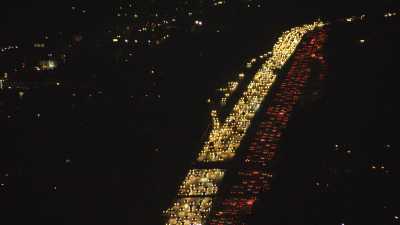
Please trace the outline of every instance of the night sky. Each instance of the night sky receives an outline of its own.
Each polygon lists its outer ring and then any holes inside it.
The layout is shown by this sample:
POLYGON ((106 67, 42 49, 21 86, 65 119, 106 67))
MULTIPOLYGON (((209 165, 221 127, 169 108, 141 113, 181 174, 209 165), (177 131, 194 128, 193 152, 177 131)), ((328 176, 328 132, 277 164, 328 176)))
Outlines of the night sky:
POLYGON ((382 17, 388 11, 399 11, 399 4, 394 1, 382 1, 378 3, 320 2, 270 2, 259 0, 226 1, 223 7, 213 7, 213 0, 167 1, 60 1, 14 1, 2 4, 0 48, 0 125, 1 146, 0 169, 0 223, 10 225, 27 224, 104 225, 136 225, 164 224, 163 211, 172 205, 178 188, 198 154, 210 123, 210 111, 222 93, 217 90, 242 72, 250 77, 261 67, 260 62, 248 69, 245 62, 270 50, 279 35, 285 30, 320 18, 332 23, 328 30, 328 40, 324 48, 328 66, 327 78, 319 89, 319 97, 315 100, 309 92, 295 111, 283 136, 280 151, 273 163, 274 177, 271 191, 261 194, 252 214, 243 219, 250 225, 263 224, 279 225, 306 224, 323 225, 360 224, 383 225, 400 223, 399 160, 397 133, 397 86, 400 15, 389 20, 382 17), (339 19, 366 14, 368 21, 364 24, 347 24, 339 19))

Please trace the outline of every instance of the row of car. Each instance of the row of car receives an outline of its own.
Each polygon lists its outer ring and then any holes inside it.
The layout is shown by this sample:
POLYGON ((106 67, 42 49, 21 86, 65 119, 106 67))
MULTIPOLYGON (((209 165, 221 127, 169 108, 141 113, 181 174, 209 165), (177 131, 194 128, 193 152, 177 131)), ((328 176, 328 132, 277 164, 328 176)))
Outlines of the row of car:
POLYGON ((244 153, 241 167, 237 174, 238 182, 232 185, 222 203, 212 211, 210 219, 210 225, 235 224, 241 224, 240 221, 243 215, 249 214, 260 192, 266 191, 271 189, 271 185, 272 174, 269 165, 277 153, 284 129, 288 126, 288 122, 293 110, 302 94, 311 75, 310 65, 314 61, 316 57, 321 58, 321 48, 327 36, 325 29, 320 29, 308 35, 297 50, 294 56, 294 61, 291 65, 289 71, 280 83, 274 94, 272 99, 263 115, 262 121, 257 128, 257 130, 251 141, 247 151, 244 153))
MULTIPOLYGON (((233 158, 257 111, 269 92, 272 85, 275 81, 276 77, 275 71, 282 68, 293 53, 305 34, 324 24, 317 22, 315 23, 293 28, 282 35, 274 46, 271 55, 255 75, 238 101, 234 106, 232 111, 223 122, 219 121, 214 110, 212 112, 213 122, 213 126, 196 161, 207 165, 211 163, 223 163, 233 158)), ((206 221, 213 206, 213 202, 217 195, 220 182, 224 175, 224 171, 217 169, 191 169, 179 189, 176 201, 172 207, 165 211, 167 217, 167 225, 183 224, 182 225, 202 224, 206 221)), ((239 176, 243 181, 236 186, 232 191, 238 196, 249 194, 253 196, 260 192, 269 184, 268 180, 272 175, 263 171, 253 171, 244 166, 239 176)), ((226 199, 222 203, 227 210, 226 215, 236 216, 244 208, 252 209, 252 205, 255 201, 255 197, 234 197, 236 198, 226 199)), ((273 158, 273 153, 271 149, 278 148, 271 145, 268 153, 258 148, 256 143, 254 153, 260 152, 260 157, 253 158, 249 156, 245 159, 250 161, 245 164, 266 161, 273 158)), ((257 141, 262 141, 266 144, 277 144, 268 141, 272 139, 279 140, 281 133, 277 128, 275 132, 263 133, 257 134, 257 141)), ((273 128, 278 123, 273 116, 270 121, 265 125, 273 128)), ((283 117, 276 117, 276 120, 288 121, 283 117)), ((224 211, 219 212, 224 214, 224 211)))
POLYGON ((281 69, 286 63, 295 50, 304 35, 308 32, 324 25, 322 22, 317 22, 293 28, 283 33, 274 46, 270 58, 263 64, 261 69, 257 72, 238 101, 233 108, 232 112, 228 116, 222 124, 213 127, 198 157, 197 161, 202 162, 222 162, 232 159, 253 118, 270 89, 276 78, 275 71, 281 69))

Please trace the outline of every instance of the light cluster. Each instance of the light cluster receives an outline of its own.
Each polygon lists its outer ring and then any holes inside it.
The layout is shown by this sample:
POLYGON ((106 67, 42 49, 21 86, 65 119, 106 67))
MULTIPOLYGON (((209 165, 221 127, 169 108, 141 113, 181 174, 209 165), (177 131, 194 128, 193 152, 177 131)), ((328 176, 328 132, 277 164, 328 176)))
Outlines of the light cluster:
POLYGON ((269 172, 254 170, 242 170, 238 172, 238 174, 241 180, 239 184, 233 185, 230 194, 235 195, 256 195, 263 191, 268 190, 270 187, 270 179, 272 178, 272 174, 269 172))
POLYGON ((220 102, 222 106, 226 105, 227 101, 229 98, 237 88, 239 84, 239 82, 235 81, 230 81, 229 83, 228 81, 228 86, 223 88, 220 88, 219 91, 221 91, 223 93, 223 97, 221 98, 220 102))
POLYGON ((181 198, 169 209, 164 212, 170 217, 165 225, 173 225, 177 224, 182 225, 201 225, 209 213, 212 205, 212 198, 208 197, 199 198, 197 197, 192 198, 181 198))
POLYGON ((352 23, 356 21, 364 20, 366 17, 366 16, 367 15, 363 14, 360 16, 352 16, 347 18, 341 19, 344 21, 348 23, 352 23))
MULTIPOLYGON (((260 0, 243 0, 245 1, 240 1, 241 4, 243 4, 243 7, 248 8, 258 8, 262 7, 263 3, 265 3, 264 1, 260 0)), ((213 4, 214 7, 220 7, 228 5, 230 3, 232 3, 232 0, 231 2, 224 0, 213 0, 212 4, 213 4)))
POLYGON ((196 196, 200 195, 202 196, 209 195, 213 195, 217 193, 218 189, 217 185, 222 179, 224 175, 224 170, 220 169, 194 169, 190 170, 179 190, 178 195, 183 196, 196 196))
POLYGON ((396 12, 388 12, 384 14, 385 19, 386 18, 394 16, 398 15, 397 14, 396 12))
POLYGON ((222 211, 218 211, 214 219, 214 216, 210 219, 209 224, 211 225, 238 224, 231 221, 237 221, 240 219, 240 215, 245 214, 250 214, 254 203, 255 203, 256 199, 256 198, 248 196, 244 196, 242 197, 231 197, 226 199, 221 203, 222 207, 226 209, 227 210, 222 211), (221 220, 221 218, 226 218, 226 220, 221 220))
POLYGON ((118 7, 115 12, 115 15, 118 19, 120 25, 113 27, 107 30, 110 36, 112 43, 118 47, 126 49, 127 51, 121 61, 128 62, 129 58, 135 54, 138 49, 149 48, 158 46, 167 40, 171 38, 173 31, 177 26, 176 21, 177 23, 176 15, 169 16, 161 10, 152 10, 149 12, 138 4, 133 1, 129 1, 118 7))
POLYGON ((222 6, 226 4, 226 1, 224 0, 214 0, 213 2, 213 6, 222 6))
POLYGON ((35 66, 35 68, 37 71, 46 70, 52 70, 56 69, 58 64, 57 61, 51 60, 42 60, 40 61, 38 66, 35 66))
MULTIPOLYGON (((223 107, 227 105, 228 100, 237 89, 238 85, 239 87, 239 82, 244 79, 245 74, 240 72, 237 79, 233 81, 229 81, 226 86, 218 89, 222 94, 222 96, 219 100, 220 105, 223 107)), ((255 66, 257 62, 257 58, 253 58, 247 62, 245 66, 247 69, 251 69, 255 66)), ((259 59, 263 59, 267 57, 272 53, 270 52, 268 52, 268 53, 260 55, 259 58, 259 59)))
MULTIPOLYGON (((247 64, 246 62, 246 67, 249 68, 251 68, 253 65, 254 64, 258 61, 256 60, 258 59, 255 58, 251 59, 247 64)), ((260 58, 262 57, 261 55, 260 58)))
POLYGON ((35 48, 45 48, 46 46, 46 44, 44 43, 34 43, 33 46, 35 48))
POLYGON ((2 90, 6 87, 6 83, 8 80, 8 73, 4 73, 2 77, 1 79, 0 77, 0 90, 2 90))
POLYGON ((252 80, 223 124, 212 129, 207 140, 206 140, 197 160, 203 162, 215 162, 230 159, 235 156, 235 151, 239 145, 249 126, 251 121, 264 98, 267 94, 276 77, 275 71, 280 69, 286 62, 293 53, 305 33, 317 27, 323 26, 323 22, 317 22, 294 28, 289 31, 283 33, 274 46, 271 57, 263 64, 261 69, 257 72, 252 80))
POLYGON ((87 13, 87 9, 83 8, 79 6, 74 6, 76 5, 72 6, 71 7, 72 12, 81 14, 85 14, 87 13))
POLYGON ((252 204, 242 204, 247 199, 255 199, 259 193, 270 189, 272 174, 267 165, 274 159, 284 130, 287 126, 289 118, 293 110, 311 77, 311 65, 317 61, 321 66, 320 75, 312 78, 322 81, 325 77, 326 69, 324 58, 319 52, 326 39, 326 32, 322 28, 305 39, 294 55, 294 60, 287 75, 282 79, 273 95, 272 99, 263 115, 262 122, 258 125, 257 130, 251 141, 247 151, 245 151, 242 157, 242 165, 237 173, 238 181, 232 185, 227 195, 210 215, 210 224, 214 225, 227 224, 240 224, 241 215, 251 213, 252 204))
MULTIPOLYGON (((218 120, 217 110, 212 110, 211 114, 213 126, 208 138, 203 147, 196 161, 204 163, 211 162, 220 162, 232 158, 254 116, 268 92, 276 77, 276 71, 282 67, 293 53, 303 37, 304 34, 318 27, 323 27, 323 22, 315 22, 315 23, 294 28, 286 32, 281 36, 271 52, 260 57, 268 59, 250 82, 230 114, 228 115, 223 124, 218 120)), ((167 225, 184 224, 190 225, 195 224, 204 224, 210 212, 213 198, 218 193, 218 184, 224 175, 224 171, 219 169, 194 169, 189 171, 178 192, 178 199, 171 208, 165 211, 167 217, 167 225)), ((268 187, 268 179, 271 178, 272 174, 262 171, 242 170, 239 175, 243 182, 232 191, 238 194, 249 194, 254 195, 268 187)), ((227 214, 223 216, 237 216, 243 209, 250 210, 256 199, 254 196, 246 197, 232 198, 228 201, 221 202, 228 207, 232 205, 230 213, 226 211, 220 211, 227 214)), ((238 83, 229 83, 226 91, 233 91, 237 88, 238 83)), ((265 140, 261 138, 256 142, 265 140)))
POLYGON ((11 50, 18 49, 18 47, 16 44, 15 46, 11 45, 10 46, 2 47, 0 48, 0 52, 4 53, 10 51, 11 50))

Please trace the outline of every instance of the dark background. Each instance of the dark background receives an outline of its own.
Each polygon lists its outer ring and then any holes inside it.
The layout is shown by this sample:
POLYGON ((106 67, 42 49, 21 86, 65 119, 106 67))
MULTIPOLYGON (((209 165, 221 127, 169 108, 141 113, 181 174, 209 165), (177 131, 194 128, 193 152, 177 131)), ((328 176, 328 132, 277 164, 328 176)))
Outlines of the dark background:
MULTIPOLYGON (((30 43, 45 32, 84 33, 85 40, 68 66, 55 75, 72 82, 72 87, 60 88, 37 88, 27 93, 22 102, 15 93, 1 94, 1 152, 0 183, 7 184, 0 191, 1 207, 0 215, 5 224, 37 223, 42 224, 160 224, 162 211, 170 205, 179 185, 200 147, 201 137, 208 124, 210 107, 205 100, 215 94, 215 90, 238 73, 248 59, 269 50, 279 33, 291 27, 320 18, 332 20, 353 15, 381 15, 388 9, 398 8, 396 1, 362 2, 280 2, 266 3, 261 10, 245 10, 236 3, 223 12, 205 11, 204 16, 210 26, 220 26, 224 32, 220 35, 210 32, 188 32, 183 21, 171 40, 159 48, 140 51, 131 64, 122 65, 114 61, 116 50, 95 45, 104 39, 104 27, 117 25, 111 9, 118 7, 119 1, 101 2, 80 1, 79 5, 86 8, 88 12, 86 17, 70 15, 71 1, 14 1, 2 3, 0 17, 1 31, 0 43, 30 43), (155 66, 159 79, 149 78, 148 71, 155 66), (80 84, 89 82, 88 88, 82 88, 80 84), (72 92, 77 92, 77 98, 70 97, 72 92), (39 120, 35 117, 38 112, 42 114, 39 120), (161 94, 161 100, 157 99, 156 94, 161 94), (143 97, 145 93, 150 93, 150 97, 143 97), (14 119, 6 119, 10 113, 14 119), (158 86, 152 87, 155 80, 158 86)), ((399 32, 386 42, 387 30, 396 30, 394 25, 387 29, 378 24, 350 36, 352 29, 338 28, 327 51, 331 54, 330 93, 323 102, 329 102, 315 107, 293 119, 294 128, 289 131, 278 172, 283 179, 277 179, 275 203, 257 211, 254 221, 264 225, 264 211, 272 211, 271 224, 339 224, 344 218, 353 217, 363 218, 365 212, 375 212, 373 207, 365 211, 359 207, 367 202, 358 200, 364 185, 369 185, 370 177, 350 176, 352 192, 340 191, 326 198, 335 199, 336 195, 345 196, 343 201, 325 200, 314 193, 309 186, 314 182, 314 171, 322 170, 321 159, 330 160, 329 153, 332 144, 371 146, 368 141, 379 136, 374 144, 379 147, 395 140, 390 124, 394 123, 396 99, 394 98, 397 51, 393 50, 399 32), (357 39, 369 35, 378 39, 367 52, 354 47, 357 39), (347 212, 336 210, 343 207, 343 202, 355 205, 347 212), (323 199, 303 206, 304 198, 323 199), (294 191, 296 184, 310 192, 305 198, 300 188, 294 191), (305 164, 310 164, 300 176, 298 168, 305 164), (314 121, 315 125, 310 127, 305 121, 314 121), (297 140, 305 128, 304 139, 297 140), (348 135, 337 136, 344 129, 348 135), (300 154, 299 148, 304 149, 304 154, 300 154), (296 206, 285 208, 295 202, 296 206)), ((358 147, 360 152, 371 152, 365 161, 350 164, 357 168, 369 168, 373 159, 384 161, 397 155, 383 156, 374 149, 358 147)), ((152 6, 172 15, 177 2, 154 1, 152 6)), ((365 195, 374 196, 397 182, 391 176, 378 190, 373 188, 365 195)), ((365 223, 353 222, 354 224, 389 224, 395 220, 360 220, 365 223)), ((381 201, 398 197, 394 188, 384 199, 378 197, 373 204, 381 206, 381 201)), ((339 167, 344 163, 342 158, 333 156, 333 168, 339 167)), ((331 179, 340 184, 342 178, 328 178, 332 175, 321 174, 322 179, 331 179)), ((391 203, 390 219, 397 212, 396 203, 391 203)), ((149 7, 149 1, 138 1, 140 7, 149 7)), ((202 1, 190 1, 195 6, 202 1)), ((378 177, 375 184, 386 178, 378 177)), ((272 196, 266 195, 265 203, 272 196)))

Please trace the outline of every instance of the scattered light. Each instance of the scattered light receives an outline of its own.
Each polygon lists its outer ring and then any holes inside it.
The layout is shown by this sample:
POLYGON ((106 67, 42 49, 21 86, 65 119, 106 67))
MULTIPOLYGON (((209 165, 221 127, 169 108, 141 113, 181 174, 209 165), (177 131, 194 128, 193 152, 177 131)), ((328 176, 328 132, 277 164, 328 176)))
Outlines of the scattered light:
POLYGON ((20 99, 22 99, 25 93, 23 91, 19 91, 18 94, 20 99))

